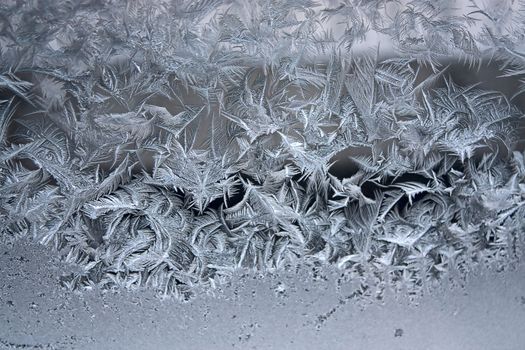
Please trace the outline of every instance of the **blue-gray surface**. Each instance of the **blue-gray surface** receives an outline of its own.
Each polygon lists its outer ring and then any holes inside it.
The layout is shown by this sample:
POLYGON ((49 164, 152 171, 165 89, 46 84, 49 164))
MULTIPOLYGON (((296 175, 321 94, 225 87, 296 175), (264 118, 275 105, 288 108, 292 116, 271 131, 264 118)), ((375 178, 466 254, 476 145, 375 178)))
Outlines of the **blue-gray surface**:
POLYGON ((300 263, 344 268, 356 282, 408 288, 414 294, 455 270, 464 275, 480 263, 504 267, 519 260, 525 252, 525 166, 522 100, 525 69, 523 0, 486 3, 456 10, 451 1, 415 1, 405 4, 381 0, 351 4, 317 3, 309 0, 248 2, 227 0, 106 2, 49 0, 31 2, 7 1, 1 3, 0 62, 0 241, 10 241, 26 235, 54 247, 64 259, 80 267, 62 282, 70 288, 148 288, 186 300, 192 296, 196 286, 211 286, 228 278, 236 268, 279 269, 300 263), (373 51, 358 49, 374 33, 385 38, 373 51), (463 81, 457 70, 469 71, 481 81, 463 81), (396 50, 388 54, 380 50, 387 41, 396 50))

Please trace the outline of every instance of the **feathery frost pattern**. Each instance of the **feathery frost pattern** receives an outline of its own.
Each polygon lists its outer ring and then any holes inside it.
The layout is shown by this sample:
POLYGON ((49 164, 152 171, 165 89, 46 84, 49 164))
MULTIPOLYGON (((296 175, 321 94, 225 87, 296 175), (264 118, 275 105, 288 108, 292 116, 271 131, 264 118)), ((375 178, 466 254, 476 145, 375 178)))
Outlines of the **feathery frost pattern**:
POLYGON ((145 1, 39 0, 31 1, 2 1, 0 8, 0 238, 6 242, 27 235, 53 247, 67 260, 82 267, 63 283, 72 288, 153 288, 161 294, 187 300, 197 287, 215 286, 241 267, 266 271, 303 264, 336 266, 344 276, 362 283, 362 296, 372 292, 367 283, 416 293, 452 274, 464 276, 477 265, 486 264, 502 269, 519 260, 525 251, 525 163, 522 101, 525 91, 525 1, 469 2, 463 10, 452 8, 452 1, 365 1, 257 0, 145 1), (477 73, 490 65, 498 67, 501 79, 515 79, 512 93, 488 90, 485 83, 461 85, 450 72, 453 61, 477 73), (374 37, 381 43, 366 46, 374 37))

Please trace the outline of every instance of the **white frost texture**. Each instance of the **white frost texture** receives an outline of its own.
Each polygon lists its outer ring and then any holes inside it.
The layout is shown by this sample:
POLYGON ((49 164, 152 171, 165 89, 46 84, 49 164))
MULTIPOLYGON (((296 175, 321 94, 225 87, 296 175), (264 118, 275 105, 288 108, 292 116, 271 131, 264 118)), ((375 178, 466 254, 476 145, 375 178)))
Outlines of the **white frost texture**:
POLYGON ((107 0, 2 0, 0 6, 0 241, 12 242, 23 237, 37 240, 78 268, 61 282, 70 289, 101 288, 152 289, 160 295, 188 301, 197 289, 216 288, 241 269, 262 273, 306 266, 314 269, 328 266, 339 269, 344 278, 359 285, 355 297, 381 298, 386 288, 415 295, 451 276, 459 281, 480 266, 503 270, 518 263, 525 253, 525 147, 523 111, 525 107, 525 1, 369 0, 316 1, 310 0, 107 0))

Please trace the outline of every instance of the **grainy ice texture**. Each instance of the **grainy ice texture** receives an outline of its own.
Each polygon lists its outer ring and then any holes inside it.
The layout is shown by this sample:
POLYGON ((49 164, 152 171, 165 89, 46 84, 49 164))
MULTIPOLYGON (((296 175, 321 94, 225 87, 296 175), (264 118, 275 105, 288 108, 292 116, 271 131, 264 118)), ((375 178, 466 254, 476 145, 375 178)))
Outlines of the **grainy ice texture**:
MULTIPOLYGON (((266 277, 253 288, 264 290, 272 283, 278 298, 317 279, 326 268, 340 281, 326 291, 337 302, 312 301, 311 308, 320 310, 308 317, 312 338, 336 317, 344 317, 353 308, 399 294, 414 301, 429 290, 466 282, 473 273, 487 269, 507 273, 520 264, 525 250, 525 118, 525 1, 352 1, 271 0, 129 1, 8 0, 0 2, 0 241, 7 245, 29 240, 42 243, 53 258, 72 267, 55 282, 91 300, 78 310, 100 307, 93 293, 116 290, 141 291, 137 301, 161 306, 143 293, 191 303, 197 309, 208 303, 228 311, 233 299, 220 306, 222 293, 233 293, 232 281, 248 271, 266 277), (298 270, 304 282, 279 275, 298 270), (353 286, 337 297, 341 285, 353 286), (218 299, 201 299, 204 292, 218 299)), ((52 338, 52 342, 95 343, 108 320, 84 323, 95 330, 75 340, 52 338)), ((2 278, 10 279, 35 256, 29 256, 2 267, 2 278)), ((410 329, 391 323, 392 343, 410 338, 410 329)), ((256 320, 244 323, 241 340, 259 334, 256 320)), ((259 317, 279 317, 280 313, 256 303, 259 317)), ((120 311, 124 315, 132 294, 125 294, 120 311)), ((50 293, 66 293, 43 280, 50 293)), ((62 265, 38 263, 43 272, 62 265)), ((31 304, 28 311, 40 316, 40 306, 31 304)), ((10 312, 26 307, 9 301, 10 312)), ((172 306, 193 315, 190 306, 172 306)), ((28 281, 18 275, 16 289, 28 281)), ((46 293, 41 302, 55 300, 46 293)), ((481 339, 494 340, 484 331, 481 339)), ((62 310, 75 313, 66 303, 62 310)))
POLYGON ((0 270, 5 277, 0 281, 0 349, 114 350, 157 349, 161 350, 176 349, 331 349, 338 350, 355 349, 404 350, 409 349, 446 350, 522 350, 525 339, 525 265, 504 273, 478 270, 462 288, 458 286, 451 288, 445 284, 419 299, 418 306, 399 294, 395 300, 392 295, 385 301, 357 305, 353 302, 341 303, 354 287, 343 283, 337 288, 338 273, 324 271, 315 278, 309 271, 282 271, 276 275, 239 274, 227 285, 208 296, 200 295, 187 304, 172 300, 160 300, 148 291, 105 293, 98 291, 71 292, 60 287, 58 279, 72 267, 59 262, 50 250, 24 239, 12 246, 0 245, 0 270))

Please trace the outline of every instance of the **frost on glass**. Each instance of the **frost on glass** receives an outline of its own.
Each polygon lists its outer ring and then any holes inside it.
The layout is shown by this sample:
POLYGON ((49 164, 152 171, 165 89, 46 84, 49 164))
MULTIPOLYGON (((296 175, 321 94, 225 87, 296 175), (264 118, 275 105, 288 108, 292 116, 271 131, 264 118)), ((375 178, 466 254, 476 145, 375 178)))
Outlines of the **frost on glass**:
POLYGON ((524 252, 525 172, 522 113, 525 67, 525 1, 468 2, 456 9, 452 1, 243 1, 229 0, 177 1, 45 1, 3 1, 0 5, 0 238, 7 242, 27 235, 53 247, 65 260, 81 267, 63 283, 72 288, 152 287, 163 295, 187 299, 196 287, 216 286, 240 267, 264 271, 302 264, 337 266, 347 278, 365 283, 407 288, 412 294, 452 273, 460 278, 480 264, 502 269, 519 260, 524 252), (496 65, 499 79, 514 78, 511 91, 490 90, 486 84, 461 84, 450 71, 455 64, 474 75, 496 65))

